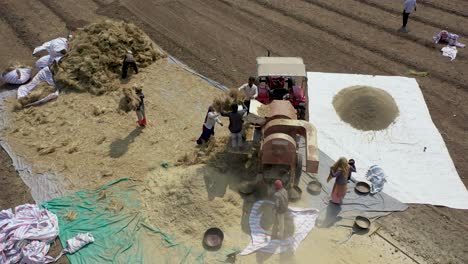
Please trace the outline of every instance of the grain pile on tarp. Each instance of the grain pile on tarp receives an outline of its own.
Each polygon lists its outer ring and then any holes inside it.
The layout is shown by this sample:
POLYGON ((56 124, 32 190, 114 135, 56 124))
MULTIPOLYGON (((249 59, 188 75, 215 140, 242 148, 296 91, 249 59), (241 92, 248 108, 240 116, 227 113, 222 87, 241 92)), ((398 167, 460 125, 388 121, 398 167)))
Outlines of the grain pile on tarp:
POLYGON ((148 36, 140 29, 136 26, 128 23, 109 20, 91 24, 81 29, 79 29, 69 43, 70 50, 67 54, 61 61, 60 68, 55 77, 57 85, 62 89, 74 89, 80 91, 85 91, 95 94, 102 94, 107 91, 115 89, 114 81, 118 80, 122 72, 122 64, 124 56, 127 51, 132 51, 138 67, 146 67, 158 59, 164 56, 156 50, 155 46, 148 36))
POLYGON ((213 101, 213 106, 217 112, 226 111, 231 111, 231 105, 234 104, 241 104, 246 99, 244 94, 243 92, 233 88, 229 90, 229 92, 221 96, 216 97, 213 101))
POLYGON ((376 131, 386 129, 396 118, 399 114, 398 107, 393 97, 384 90, 367 86, 353 86, 341 90, 333 99, 333 105, 337 113, 342 120, 357 129, 365 131, 376 131))

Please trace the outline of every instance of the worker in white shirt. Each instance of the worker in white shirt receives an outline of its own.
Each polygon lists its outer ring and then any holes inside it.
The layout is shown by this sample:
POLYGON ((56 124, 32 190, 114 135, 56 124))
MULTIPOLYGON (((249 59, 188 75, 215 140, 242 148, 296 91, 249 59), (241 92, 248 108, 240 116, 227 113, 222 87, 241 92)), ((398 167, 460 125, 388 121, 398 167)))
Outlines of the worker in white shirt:
POLYGON ((206 115, 202 130, 202 134, 200 136, 196 141, 198 145, 200 145, 209 140, 212 135, 214 135, 214 128, 216 123, 221 124, 219 125, 223 126, 222 122, 218 119, 219 114, 215 112, 214 106, 210 106, 206 115))
POLYGON ((247 108, 247 111, 249 111, 250 104, 250 100, 253 99, 257 98, 258 94, 258 89, 256 85, 254 84, 255 78, 256 77, 249 77, 248 83, 245 84, 240 87, 239 86, 239 91, 243 90, 244 93, 246 98, 244 102, 244 104, 247 108))
POLYGON ((417 5, 416 0, 405 0, 404 4, 403 17, 403 25, 399 30, 400 32, 407 33, 408 31, 407 26, 409 15, 414 11, 412 10, 416 11, 416 9, 417 5))

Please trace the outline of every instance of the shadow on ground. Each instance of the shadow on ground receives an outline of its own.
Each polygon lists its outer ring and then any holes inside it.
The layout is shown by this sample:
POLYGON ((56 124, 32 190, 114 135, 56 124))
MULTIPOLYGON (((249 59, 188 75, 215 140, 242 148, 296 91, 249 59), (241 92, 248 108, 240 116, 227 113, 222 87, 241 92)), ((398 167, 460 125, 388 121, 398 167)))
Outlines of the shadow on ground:
POLYGON ((110 156, 113 158, 118 158, 122 156, 128 151, 129 145, 133 143, 137 136, 138 137, 142 132, 143 128, 141 127, 136 127, 129 135, 122 139, 118 139, 111 143, 110 148, 110 156))

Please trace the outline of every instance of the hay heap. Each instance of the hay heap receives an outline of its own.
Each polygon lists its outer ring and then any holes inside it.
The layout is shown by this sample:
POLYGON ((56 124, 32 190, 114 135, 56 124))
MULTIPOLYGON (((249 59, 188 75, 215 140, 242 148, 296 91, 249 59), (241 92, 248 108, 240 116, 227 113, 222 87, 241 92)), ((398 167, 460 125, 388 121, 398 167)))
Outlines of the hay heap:
POLYGON ((63 89, 72 89, 89 92, 93 94, 102 94, 108 91, 115 89, 114 81, 118 80, 122 72, 122 64, 124 56, 128 49, 132 51, 138 67, 145 67, 165 56, 156 50, 155 46, 148 36, 140 29, 134 25, 123 22, 118 22, 110 20, 106 20, 102 22, 90 24, 82 29, 78 30, 69 43, 70 51, 62 58, 59 69, 55 76, 56 84, 63 89))
POLYGON ((241 104, 246 98, 243 92, 238 90, 239 89, 231 88, 228 93, 221 96, 216 97, 213 101, 212 107, 213 106, 217 112, 226 111, 231 111, 231 105, 235 103, 236 104, 241 104))
POLYGON ((377 88, 365 86, 352 86, 342 90, 333 98, 333 105, 337 113, 342 120, 357 129, 365 131, 376 131, 386 129, 396 118, 399 114, 399 111, 394 99, 390 94, 383 90, 377 88))

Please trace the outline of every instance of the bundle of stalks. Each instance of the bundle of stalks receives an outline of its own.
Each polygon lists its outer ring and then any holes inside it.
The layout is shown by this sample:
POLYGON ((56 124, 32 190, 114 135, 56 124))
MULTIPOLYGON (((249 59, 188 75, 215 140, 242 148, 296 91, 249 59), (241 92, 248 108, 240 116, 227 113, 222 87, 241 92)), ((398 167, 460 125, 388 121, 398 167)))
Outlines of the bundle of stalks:
POLYGON ((217 97, 213 100, 212 106, 214 107, 217 112, 226 111, 231 111, 231 105, 234 104, 241 104, 246 98, 243 92, 242 92, 237 89, 231 88, 227 94, 217 97))
POLYGON ((134 88, 126 88, 122 89, 123 95, 123 96, 120 101, 119 105, 119 109, 120 109, 126 112, 135 111, 139 105, 140 103, 140 99, 134 90, 138 87, 136 86, 132 87, 134 88))

